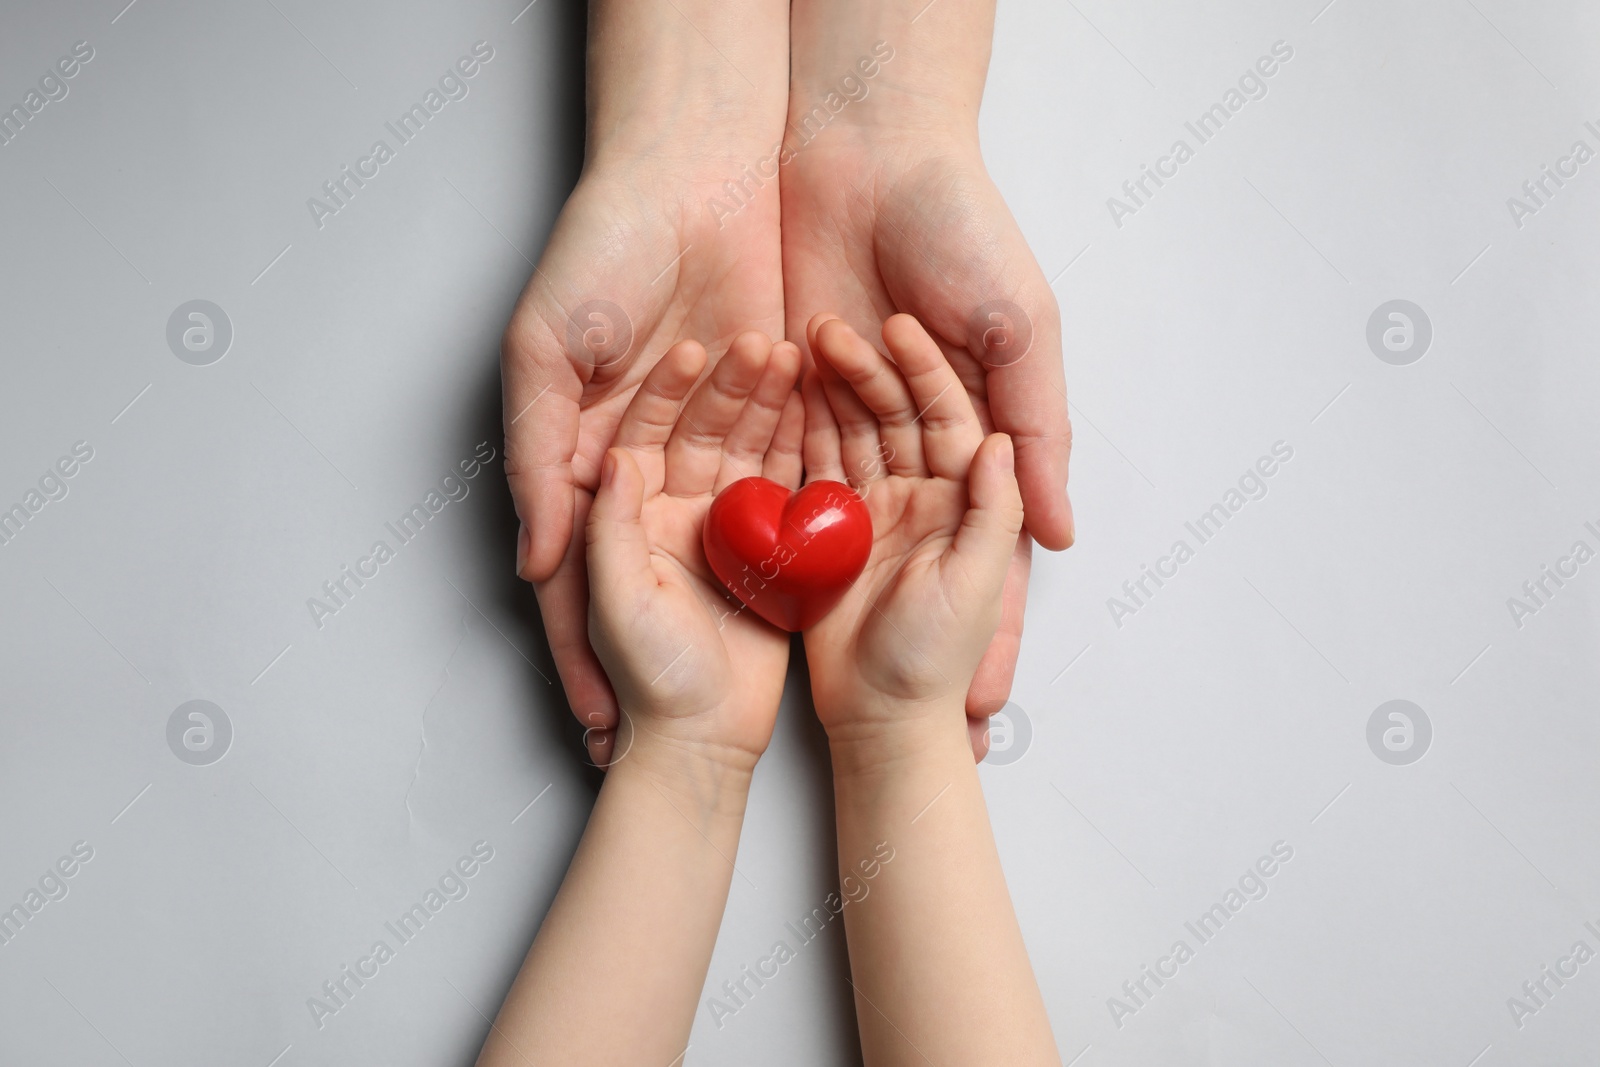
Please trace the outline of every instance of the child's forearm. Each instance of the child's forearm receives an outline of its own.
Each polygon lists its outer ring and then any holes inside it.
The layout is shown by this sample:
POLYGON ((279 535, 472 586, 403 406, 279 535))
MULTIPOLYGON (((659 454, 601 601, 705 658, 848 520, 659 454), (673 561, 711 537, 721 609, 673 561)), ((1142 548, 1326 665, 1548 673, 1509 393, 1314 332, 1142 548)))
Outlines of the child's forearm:
POLYGON ((727 898, 752 771, 648 736, 640 730, 624 756, 611 767, 572 863, 478 1060, 479 1067, 525 1067, 548 1064, 577 1065, 674 1064, 685 1049, 727 898))
POLYGON ((965 728, 964 709, 958 699, 936 716, 905 721, 831 742, 835 782, 840 870, 852 868, 881 841, 893 848, 893 862, 883 866, 866 897, 844 910, 865 1063, 872 1067, 934 1063, 993 1064, 1022 1067, 1060 1062, 1007 890, 965 728))

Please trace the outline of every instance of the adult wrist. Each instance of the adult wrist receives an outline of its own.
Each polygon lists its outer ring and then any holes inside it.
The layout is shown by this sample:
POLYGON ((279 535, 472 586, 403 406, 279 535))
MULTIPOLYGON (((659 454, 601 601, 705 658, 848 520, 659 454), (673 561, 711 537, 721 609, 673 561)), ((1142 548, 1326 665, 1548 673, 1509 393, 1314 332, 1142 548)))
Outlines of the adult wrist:
POLYGON ((863 62, 870 68, 876 58, 870 48, 849 61, 836 64, 836 73, 820 73, 791 84, 785 134, 787 146, 797 155, 819 137, 840 141, 859 140, 873 145, 898 139, 923 145, 976 146, 981 92, 969 94, 945 84, 920 84, 917 76, 894 77, 889 70, 894 62, 878 64, 879 74, 871 80, 860 73, 863 62))
POLYGON ((930 5, 924 0, 878 0, 872 4, 851 0, 795 0, 791 20, 790 135, 793 139, 807 115, 816 116, 818 107, 830 112, 839 126, 877 132, 904 131, 913 134, 976 142, 978 114, 988 67, 993 21, 993 2, 970 0, 952 5, 930 5))
POLYGON ((648 163, 692 161, 719 149, 741 155, 780 136, 787 99, 788 7, 786 0, 750 0, 731 7, 722 0, 592 0, 588 52, 587 160, 592 164, 644 158, 648 163))
POLYGON ((586 134, 585 169, 603 171, 632 166, 659 172, 660 168, 703 170, 750 160, 782 139, 786 99, 780 92, 771 100, 750 99, 756 95, 742 80, 737 86, 712 86, 701 80, 693 70, 685 68, 679 71, 657 72, 644 78, 640 85, 618 92, 615 98, 596 100, 591 107, 586 134))

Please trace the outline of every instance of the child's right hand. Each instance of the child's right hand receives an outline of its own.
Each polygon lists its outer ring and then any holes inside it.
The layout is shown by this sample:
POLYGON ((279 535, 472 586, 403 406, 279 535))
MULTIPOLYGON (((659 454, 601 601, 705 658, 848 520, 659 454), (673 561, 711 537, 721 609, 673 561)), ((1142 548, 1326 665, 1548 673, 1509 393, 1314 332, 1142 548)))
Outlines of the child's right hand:
POLYGON ((896 314, 882 328, 888 359, 840 319, 818 315, 807 331, 817 370, 805 380, 806 428, 804 450, 807 478, 848 481, 866 499, 875 536, 869 562, 855 586, 827 616, 804 634, 816 710, 832 742, 896 743, 929 727, 966 742, 965 694, 999 623, 1002 589, 1024 520, 1010 439, 1004 433, 984 436, 971 400, 940 348, 914 318, 896 314))
POLYGON ((864 1057, 867 1064, 976 1063, 1033 1067, 1060 1064, 1045 1008, 1010 901, 965 726, 966 693, 1000 621, 1002 590, 1024 518, 1009 439, 1001 433, 984 437, 971 400, 940 348, 913 318, 898 314, 884 324, 887 358, 840 320, 814 320, 807 334, 818 370, 806 380, 805 465, 812 478, 848 478, 865 497, 875 533, 869 562, 856 587, 804 636, 817 712, 830 737, 840 873, 888 843, 895 859, 863 901, 843 912, 864 1057))
POLYGON ((794 389, 801 361, 797 346, 750 332, 738 337, 703 383, 694 387, 707 355, 695 341, 675 344, 645 379, 622 418, 602 466, 601 483, 587 520, 591 643, 614 688, 624 720, 619 731, 590 732, 591 757, 602 766, 625 757, 635 744, 666 740, 749 772, 771 737, 789 659, 790 637, 732 601, 707 565, 702 548, 702 528, 714 494, 741 477, 760 475, 795 489, 799 487, 802 404, 794 389))

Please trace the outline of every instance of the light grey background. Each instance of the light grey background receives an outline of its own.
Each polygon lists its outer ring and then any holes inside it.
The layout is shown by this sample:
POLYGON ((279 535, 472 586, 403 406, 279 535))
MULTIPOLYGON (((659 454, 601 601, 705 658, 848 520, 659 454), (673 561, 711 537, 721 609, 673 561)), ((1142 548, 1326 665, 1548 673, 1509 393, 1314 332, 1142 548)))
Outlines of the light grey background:
MULTIPOLYGON (((1600 562, 1587 563, 1519 626, 1507 602, 1599 525, 1596 160, 1518 224, 1506 202, 1600 125, 1593 5, 1480 0, 1153 3, 1005 0, 983 120, 987 158, 1064 305, 1080 544, 1036 561, 1015 700, 1032 725, 1028 751, 982 772, 1008 875, 1064 1058, 1081 1065, 1580 1064, 1600 1055, 1600 961, 1590 961, 1519 1025, 1507 1001, 1600 927, 1595 644, 1600 562), (1423 308, 1434 336, 1421 361, 1391 366, 1367 348, 1368 316, 1395 298, 1423 308), (1368 717, 1395 698, 1415 702, 1433 725, 1424 758, 1394 766, 1368 748, 1368 717), (1207 144, 1184 129, 1280 40, 1294 55, 1207 144), (1203 546, 1185 529, 1280 440, 1294 456, 1203 546), (1206 945, 1186 929, 1280 841, 1294 854, 1206 945), (1118 227, 1106 202, 1181 137, 1196 155, 1118 227), (1182 538, 1196 554, 1129 616, 1107 604, 1182 538), (1182 938, 1196 955, 1139 1005, 1121 989, 1182 938)), ((0 952, 0 1062, 7 1064, 469 1064, 561 875, 593 798, 527 588, 512 578, 514 524, 499 468, 498 334, 578 167, 582 13, 563 0, 331 6, 302 1, 8 4, 0 10, 0 104, 9 107, 81 39, 95 56, 0 154, 0 508, 17 503, 80 440, 94 456, 0 553, 0 908, 10 908, 78 841, 94 855, 0 952), (427 128, 319 230, 305 204, 480 39, 495 56, 427 128), (305 604, 484 441, 498 459, 319 630, 305 604), (306 1004, 481 840, 494 858, 321 1029, 306 1004), (193 367, 167 348, 168 315, 195 298, 224 308, 234 339, 220 362, 193 367), (222 760, 197 766, 168 749, 168 718, 191 699, 215 702, 234 731, 222 760)), ((797 677, 759 777, 707 997, 821 901, 834 880, 825 752, 797 677)), ((842 937, 835 927, 719 1028, 702 1006, 688 1063, 855 1063, 842 937)))

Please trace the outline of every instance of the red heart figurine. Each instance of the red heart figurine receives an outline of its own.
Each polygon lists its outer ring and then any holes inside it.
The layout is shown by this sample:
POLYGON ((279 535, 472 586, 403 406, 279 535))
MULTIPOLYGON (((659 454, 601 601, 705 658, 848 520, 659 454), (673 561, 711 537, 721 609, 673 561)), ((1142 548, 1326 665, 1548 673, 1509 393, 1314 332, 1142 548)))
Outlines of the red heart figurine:
POLYGON ((730 485, 714 498, 704 526, 703 546, 712 571, 735 596, 765 620, 791 633, 806 629, 827 613, 860 575, 869 558, 873 537, 870 513, 861 497, 850 486, 834 481, 815 481, 796 492, 763 477, 747 477, 730 485))

